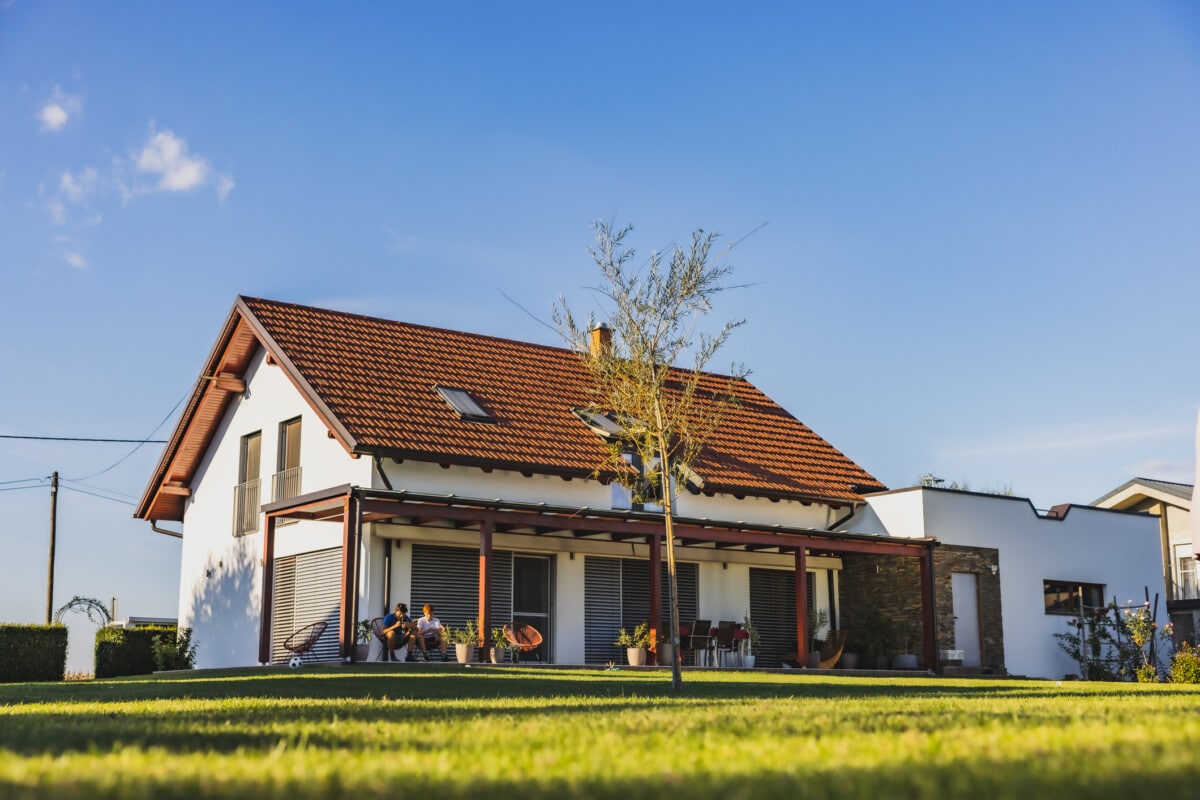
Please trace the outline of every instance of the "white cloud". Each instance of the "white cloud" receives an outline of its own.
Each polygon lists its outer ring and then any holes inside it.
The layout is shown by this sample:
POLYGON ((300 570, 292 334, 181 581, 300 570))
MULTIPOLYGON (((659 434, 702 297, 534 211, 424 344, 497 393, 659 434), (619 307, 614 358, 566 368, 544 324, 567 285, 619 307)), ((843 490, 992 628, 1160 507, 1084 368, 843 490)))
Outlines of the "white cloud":
POLYGON ((236 185, 232 177, 227 174, 218 174, 216 178, 215 185, 216 190, 219 200, 219 202, 223 204, 226 198, 236 185))
POLYGON ((59 187, 61 193, 70 203, 78 203, 83 201, 86 197, 94 192, 98 178, 98 172, 89 165, 74 176, 69 172, 65 172, 61 175, 59 187))
POLYGON ((157 190, 174 192, 191 190, 207 182, 210 174, 209 165, 203 157, 189 154, 187 142, 177 137, 170 131, 163 131, 154 134, 138 156, 136 163, 138 170, 158 176, 157 190))
POLYGON ((82 98, 76 95, 70 95, 63 92, 59 86, 55 86, 52 96, 42 104, 37 116, 41 124, 41 130, 49 132, 57 132, 64 128, 72 118, 77 117, 82 113, 82 98))
POLYGON ((76 250, 72 250, 63 252, 63 259, 67 264, 76 269, 82 270, 88 268, 88 263, 80 251, 76 250))

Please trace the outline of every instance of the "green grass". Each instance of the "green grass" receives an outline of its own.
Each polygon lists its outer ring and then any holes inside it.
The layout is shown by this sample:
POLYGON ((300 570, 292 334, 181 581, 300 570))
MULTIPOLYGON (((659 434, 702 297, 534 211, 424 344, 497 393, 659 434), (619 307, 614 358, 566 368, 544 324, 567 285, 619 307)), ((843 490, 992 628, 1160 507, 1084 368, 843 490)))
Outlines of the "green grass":
POLYGON ((1039 797, 1194 798, 1200 795, 1200 687, 1157 685, 910 679, 866 679, 714 672, 685 674, 684 696, 672 697, 664 672, 412 667, 205 672, 140 679, 0 686, 0 797, 277 797, 281 798, 462 797, 636 797, 665 790, 673 800, 708 798, 1039 797))

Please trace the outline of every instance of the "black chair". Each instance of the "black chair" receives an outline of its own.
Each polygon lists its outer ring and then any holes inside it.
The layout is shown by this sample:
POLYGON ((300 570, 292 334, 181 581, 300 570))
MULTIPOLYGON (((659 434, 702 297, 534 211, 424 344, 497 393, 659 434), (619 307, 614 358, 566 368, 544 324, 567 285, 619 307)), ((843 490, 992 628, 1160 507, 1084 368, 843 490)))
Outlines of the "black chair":
POLYGON ((710 634, 711 620, 696 619, 692 624, 690 633, 686 638, 685 647, 692 652, 692 665, 697 666, 707 665, 701 663, 700 654, 703 653, 707 654, 711 647, 711 639, 710 634))
POLYGON ((737 623, 733 621, 719 621, 714 642, 714 666, 722 666, 722 657, 726 654, 730 659, 737 653, 738 663, 740 667, 740 651, 736 650, 733 636, 737 623))

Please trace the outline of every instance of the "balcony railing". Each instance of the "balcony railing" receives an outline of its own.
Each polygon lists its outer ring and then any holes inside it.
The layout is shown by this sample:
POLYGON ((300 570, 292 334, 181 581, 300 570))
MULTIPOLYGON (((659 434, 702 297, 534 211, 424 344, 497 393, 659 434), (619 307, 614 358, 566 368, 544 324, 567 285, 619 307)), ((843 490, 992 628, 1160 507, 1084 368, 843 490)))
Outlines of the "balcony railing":
MULTIPOLYGON (((301 492, 301 467, 295 467, 274 474, 272 478, 272 501, 284 500, 299 496, 301 492)), ((283 525, 291 524, 297 521, 293 519, 278 519, 276 525, 283 525)))
POLYGON ((1178 574, 1178 580, 1174 588, 1174 599, 1179 600, 1191 600, 1200 599, 1200 585, 1198 585, 1197 576, 1194 566, 1191 571, 1180 570, 1178 574))
POLYGON ((234 489, 234 536, 240 536, 255 532, 259 530, 261 491, 259 478, 236 485, 234 489))

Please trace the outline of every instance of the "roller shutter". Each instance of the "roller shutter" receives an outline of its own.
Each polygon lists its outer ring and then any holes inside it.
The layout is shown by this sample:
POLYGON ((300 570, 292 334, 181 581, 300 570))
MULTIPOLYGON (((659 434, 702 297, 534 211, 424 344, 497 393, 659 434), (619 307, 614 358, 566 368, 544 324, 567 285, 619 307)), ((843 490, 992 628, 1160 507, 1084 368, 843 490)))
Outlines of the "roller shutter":
MULTIPOLYGON (((780 667, 782 655, 796 651, 795 571, 791 570, 778 570, 750 568, 750 615, 761 636, 761 643, 757 650, 756 667, 780 667)), ((807 603, 810 610, 814 604, 814 575, 809 571, 807 585, 807 603)))
POLYGON ((314 622, 325 621, 327 629, 312 651, 305 657, 309 660, 339 660, 339 622, 341 606, 341 548, 333 548, 275 559, 272 611, 271 659, 273 663, 286 662, 292 655, 282 644, 297 630, 314 622))
MULTIPOLYGON (((625 658, 623 652, 612 643, 621 627, 630 631, 649 617, 649 562, 642 560, 604 558, 587 556, 585 562, 585 663, 604 663, 625 658)), ((680 626, 689 626, 696 614, 698 603, 698 564, 676 562, 680 626)), ((669 594, 668 569, 665 563, 661 566, 660 583, 661 591, 660 606, 662 617, 660 628, 664 636, 669 629, 669 594)))
MULTIPOLYGON (((435 614, 444 625, 457 628, 465 624, 467 619, 477 620, 479 613, 479 549, 459 548, 414 544, 412 548, 412 590, 409 605, 413 618, 420 617, 424 603, 431 603, 435 608, 435 614)), ((512 553, 508 551, 493 551, 491 605, 492 627, 499 627, 511 620, 512 610, 512 553)))

